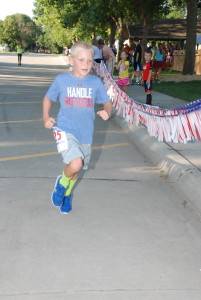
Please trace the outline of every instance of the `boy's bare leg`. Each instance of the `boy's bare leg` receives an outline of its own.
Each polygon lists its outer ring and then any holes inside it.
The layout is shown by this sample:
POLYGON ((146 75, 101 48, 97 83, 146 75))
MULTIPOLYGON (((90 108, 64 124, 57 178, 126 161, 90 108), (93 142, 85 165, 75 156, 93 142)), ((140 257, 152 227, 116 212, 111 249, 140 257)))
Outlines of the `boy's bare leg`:
POLYGON ((69 194, 70 195, 72 189, 78 177, 78 174, 80 170, 82 167, 82 159, 81 157, 75 159, 65 166, 64 170, 63 175, 58 177, 56 183, 55 188, 52 194, 52 201, 55 206, 61 206, 63 202, 64 196, 66 196, 67 191, 69 194))
POLYGON ((82 159, 81 157, 75 159, 65 166, 62 178, 66 183, 68 180, 68 185, 66 190, 64 194, 64 198, 63 203, 60 208, 60 212, 63 213, 70 213, 72 209, 72 190, 77 180, 79 171, 82 167, 82 159))
POLYGON ((82 158, 80 157, 81 158, 77 158, 72 161, 67 165, 66 165, 64 169, 64 173, 67 178, 71 178, 73 180, 77 179, 79 171, 81 170, 82 166, 82 158))

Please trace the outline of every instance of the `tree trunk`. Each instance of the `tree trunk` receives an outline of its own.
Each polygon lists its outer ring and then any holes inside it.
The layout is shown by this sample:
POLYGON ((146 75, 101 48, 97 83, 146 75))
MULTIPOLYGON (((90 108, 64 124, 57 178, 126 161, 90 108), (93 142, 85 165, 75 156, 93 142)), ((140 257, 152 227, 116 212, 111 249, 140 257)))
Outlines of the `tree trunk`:
POLYGON ((185 57, 183 69, 182 73, 183 75, 187 75, 187 74, 191 75, 195 73, 195 54, 196 40, 197 20, 197 0, 186 0, 187 6, 187 35, 186 44, 185 57))
POLYGON ((109 41, 110 47, 114 47, 113 46, 115 42, 116 28, 117 30, 116 23, 114 22, 115 21, 111 19, 110 22, 110 36, 109 41))
POLYGON ((118 36, 119 44, 117 50, 117 55, 119 61, 120 58, 120 54, 123 48, 124 39, 123 37, 124 19, 122 18, 120 18, 116 24, 118 32, 118 36))
POLYGON ((143 20, 143 24, 142 35, 143 33, 142 38, 142 43, 141 41, 142 50, 142 62, 144 62, 144 52, 145 52, 147 48, 147 44, 148 28, 148 23, 146 18, 144 16, 143 20))

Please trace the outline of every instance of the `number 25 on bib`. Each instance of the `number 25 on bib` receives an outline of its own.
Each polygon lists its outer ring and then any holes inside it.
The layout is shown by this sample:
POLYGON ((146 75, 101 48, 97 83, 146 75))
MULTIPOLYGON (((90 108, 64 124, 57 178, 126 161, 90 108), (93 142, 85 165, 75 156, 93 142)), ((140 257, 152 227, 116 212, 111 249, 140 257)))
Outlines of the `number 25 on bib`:
POLYGON ((65 132, 56 127, 53 127, 53 131, 54 137, 57 147, 58 152, 60 153, 68 149, 68 143, 67 139, 66 134, 65 132))

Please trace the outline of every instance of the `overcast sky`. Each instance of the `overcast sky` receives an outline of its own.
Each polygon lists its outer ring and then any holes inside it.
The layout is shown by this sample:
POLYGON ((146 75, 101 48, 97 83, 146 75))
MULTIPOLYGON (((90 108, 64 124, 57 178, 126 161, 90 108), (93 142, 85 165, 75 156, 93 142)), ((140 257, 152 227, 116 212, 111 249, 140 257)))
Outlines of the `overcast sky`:
POLYGON ((2 1, 0 9, 0 20, 4 20, 6 16, 18 13, 26 14, 32 18, 33 16, 32 10, 34 9, 34 4, 33 6, 34 0, 5 0, 3 1, 2 1))

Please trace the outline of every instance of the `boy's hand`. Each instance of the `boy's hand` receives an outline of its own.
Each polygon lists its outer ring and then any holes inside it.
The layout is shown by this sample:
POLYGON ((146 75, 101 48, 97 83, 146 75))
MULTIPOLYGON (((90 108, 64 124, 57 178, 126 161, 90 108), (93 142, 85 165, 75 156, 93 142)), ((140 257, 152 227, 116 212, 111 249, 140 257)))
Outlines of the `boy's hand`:
POLYGON ((97 114, 98 115, 104 120, 105 120, 105 121, 109 119, 109 115, 108 114, 105 110, 100 110, 102 111, 98 111, 97 114))
POLYGON ((50 117, 46 119, 44 119, 44 126, 45 128, 50 129, 53 127, 56 122, 54 118, 50 117))

